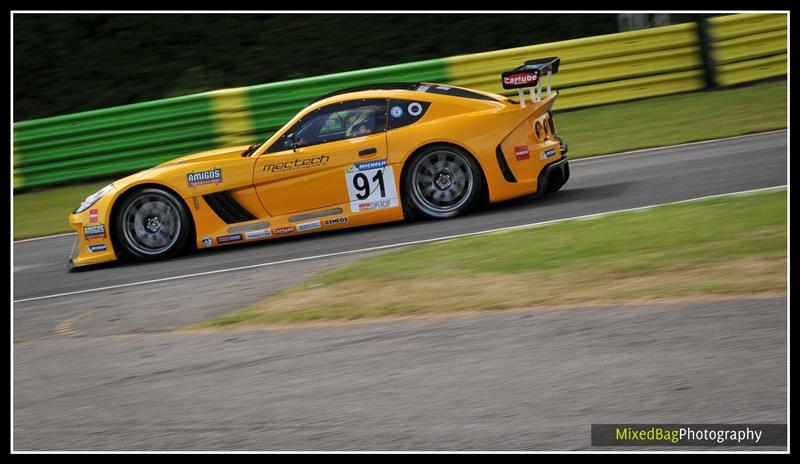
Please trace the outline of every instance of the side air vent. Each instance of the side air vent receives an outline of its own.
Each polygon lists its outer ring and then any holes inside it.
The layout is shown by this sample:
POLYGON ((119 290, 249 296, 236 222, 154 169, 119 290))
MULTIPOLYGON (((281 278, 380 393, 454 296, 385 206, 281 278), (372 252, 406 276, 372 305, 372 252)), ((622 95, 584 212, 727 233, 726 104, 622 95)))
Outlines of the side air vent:
POLYGON ((211 194, 203 195, 203 197, 212 209, 225 223, 230 224, 249 221, 257 218, 254 216, 238 203, 228 191, 224 191, 211 194))
POLYGON ((512 183, 516 183, 517 181, 510 168, 506 161, 500 145, 498 145, 496 149, 496 157, 501 171, 506 181, 512 183))

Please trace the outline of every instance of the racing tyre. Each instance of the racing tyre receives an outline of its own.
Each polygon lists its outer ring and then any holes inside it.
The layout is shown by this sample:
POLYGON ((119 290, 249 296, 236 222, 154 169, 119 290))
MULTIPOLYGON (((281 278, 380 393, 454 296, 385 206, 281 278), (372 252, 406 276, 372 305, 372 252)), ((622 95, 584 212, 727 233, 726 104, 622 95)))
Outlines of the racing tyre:
POLYGON ((190 229, 190 217, 181 199, 170 192, 159 188, 147 188, 134 192, 125 198, 116 217, 116 234, 117 240, 123 251, 137 260, 151 260, 171 257, 181 251, 186 244, 190 229))
POLYGON ((465 213, 476 204, 481 195, 483 179, 478 163, 463 149, 448 145, 434 145, 421 151, 410 161, 408 170, 404 178, 404 197, 409 199, 410 206, 413 212, 429 218, 449 218, 465 213))

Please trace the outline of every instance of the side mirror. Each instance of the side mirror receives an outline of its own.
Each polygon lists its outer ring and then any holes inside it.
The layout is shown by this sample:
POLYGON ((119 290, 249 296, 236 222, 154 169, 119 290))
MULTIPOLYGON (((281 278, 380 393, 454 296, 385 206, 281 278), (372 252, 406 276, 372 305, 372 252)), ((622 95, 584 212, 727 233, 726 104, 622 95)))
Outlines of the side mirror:
POLYGON ((286 136, 286 140, 284 144, 285 147, 291 146, 294 152, 295 150, 295 153, 299 145, 295 142, 294 138, 294 134, 292 133, 293 134, 289 134, 286 136))

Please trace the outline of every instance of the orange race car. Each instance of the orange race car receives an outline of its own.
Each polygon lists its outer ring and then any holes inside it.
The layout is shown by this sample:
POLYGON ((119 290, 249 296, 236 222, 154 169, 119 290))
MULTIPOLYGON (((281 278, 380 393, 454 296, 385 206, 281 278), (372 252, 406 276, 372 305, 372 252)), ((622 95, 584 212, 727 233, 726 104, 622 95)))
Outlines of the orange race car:
POLYGON ((447 218, 462 214, 482 201, 491 203, 531 194, 555 193, 570 178, 565 144, 557 134, 551 110, 557 94, 550 89, 550 76, 558 71, 559 58, 529 61, 515 70, 502 73, 503 88, 519 90, 519 103, 497 94, 434 83, 379 84, 339 91, 312 102, 265 142, 252 145, 219 149, 181 157, 113 182, 85 199, 68 219, 78 236, 69 262, 76 266, 106 262, 125 255, 138 259, 167 258, 191 245, 203 248, 400 220, 411 215, 432 218, 447 218), (525 87, 530 89, 530 104, 526 103, 525 87), (542 96, 542 81, 546 75, 546 93, 542 96))

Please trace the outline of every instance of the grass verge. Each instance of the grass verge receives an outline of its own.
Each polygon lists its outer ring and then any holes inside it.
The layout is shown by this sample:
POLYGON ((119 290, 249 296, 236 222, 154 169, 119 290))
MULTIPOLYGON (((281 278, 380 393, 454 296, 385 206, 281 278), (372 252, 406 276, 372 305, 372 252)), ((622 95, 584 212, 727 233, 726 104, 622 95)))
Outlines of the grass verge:
POLYGON ((237 312, 194 325, 190 328, 223 327, 413 315, 459 311, 645 301, 691 297, 751 295, 786 291, 787 204, 786 189, 655 207, 647 210, 612 214, 591 219, 573 220, 537 227, 413 246, 336 269, 237 312))
POLYGON ((571 159, 653 147, 733 136, 787 128, 787 87, 785 81, 763 83, 744 87, 713 91, 707 91, 652 98, 638 101, 608 105, 563 113, 555 116, 558 132, 563 135, 569 146, 571 159))
POLYGON ((68 232, 72 232, 68 222, 68 216, 87 196, 95 192, 110 182, 109 180, 103 181, 35 191, 21 194, 14 195, 14 240, 68 232))
MULTIPOLYGON (((632 102, 626 102, 573 111, 556 115, 558 130, 570 146, 570 158, 577 158, 673 144, 731 136, 783 128, 787 127, 787 87, 785 81, 763 83, 741 88, 658 97, 632 102)), ((66 217, 82 199, 109 182, 105 182, 77 185, 14 195, 14 240, 70 231, 66 217)))

